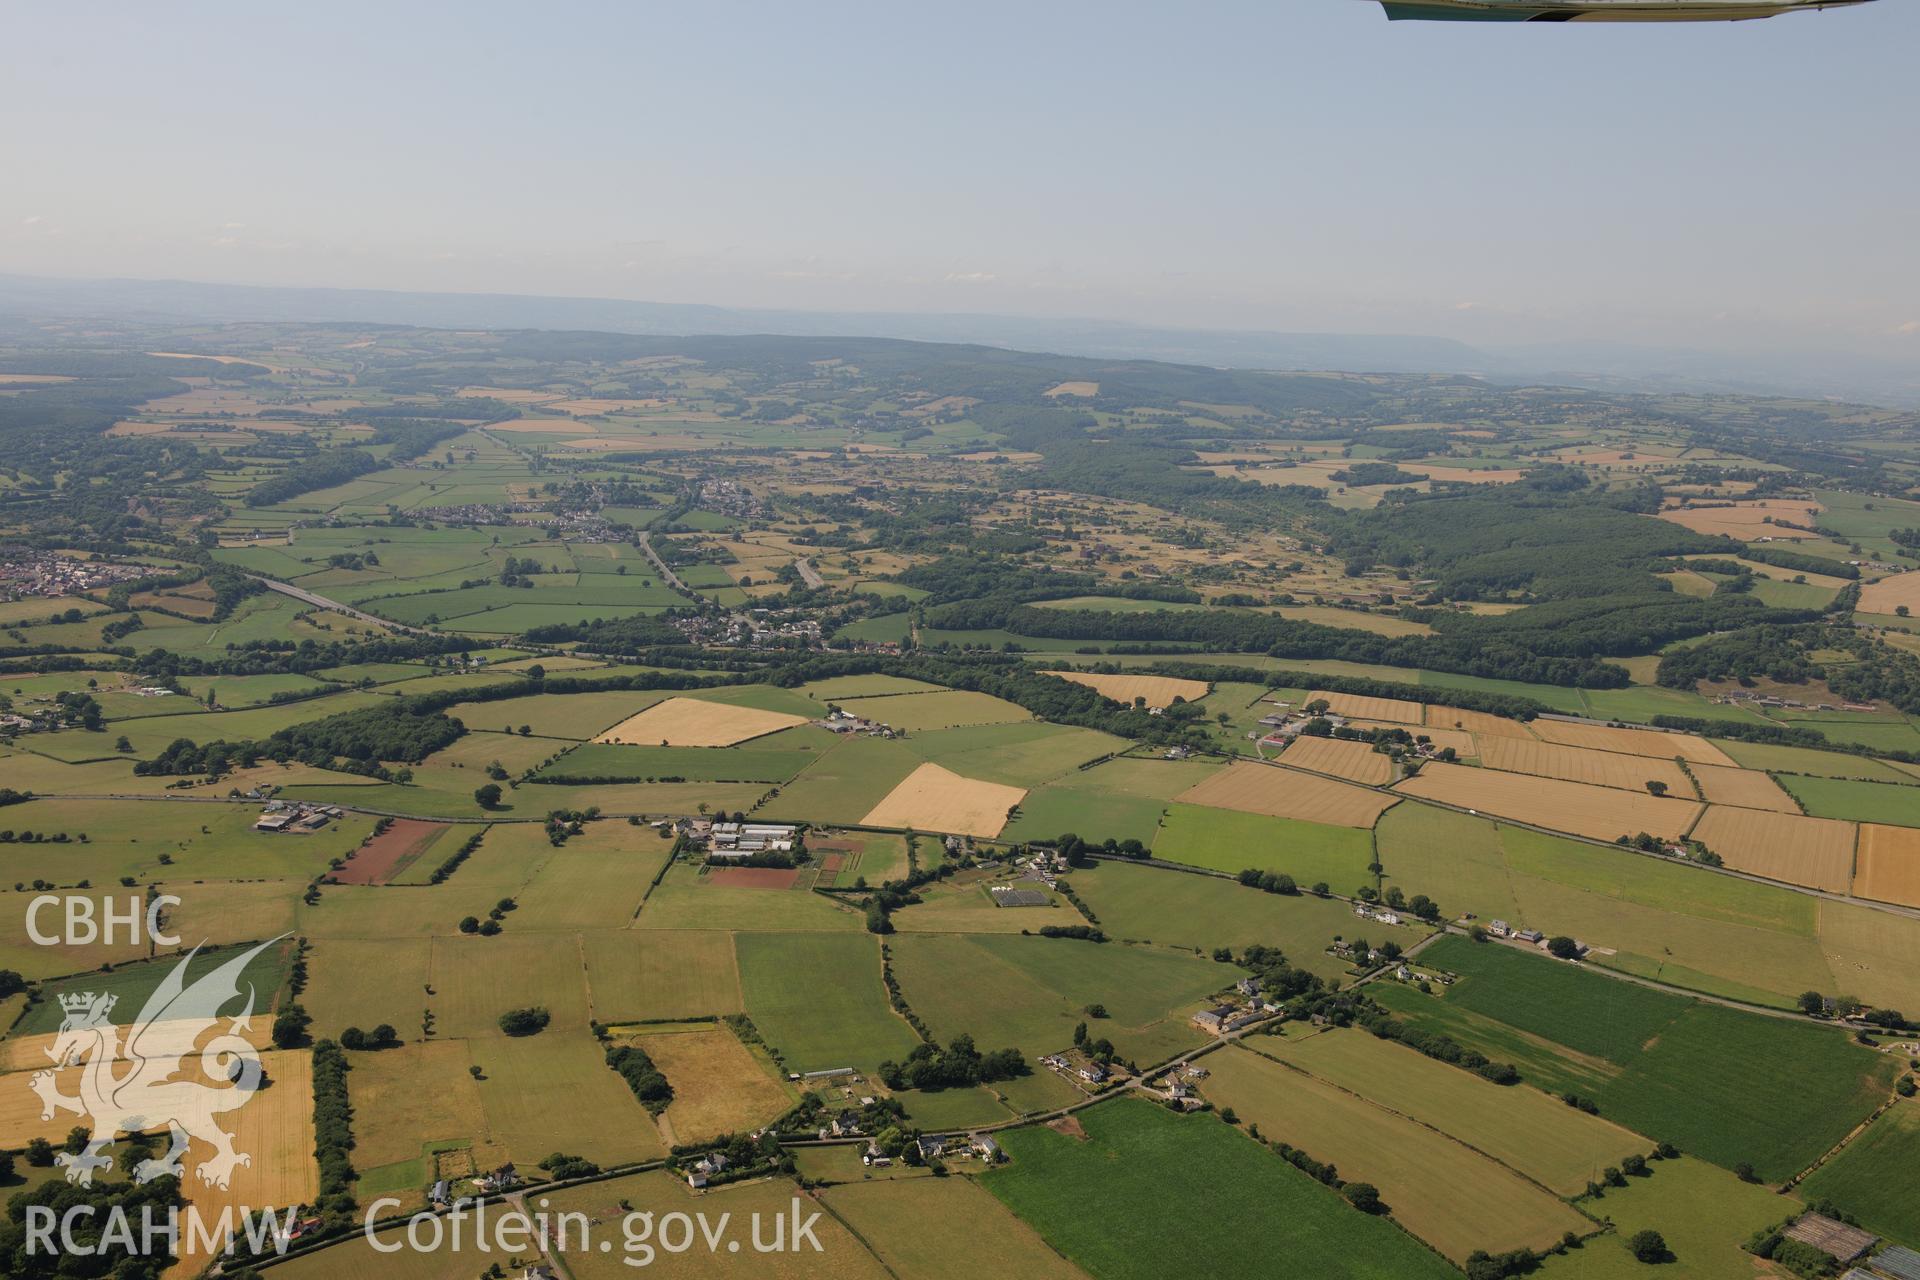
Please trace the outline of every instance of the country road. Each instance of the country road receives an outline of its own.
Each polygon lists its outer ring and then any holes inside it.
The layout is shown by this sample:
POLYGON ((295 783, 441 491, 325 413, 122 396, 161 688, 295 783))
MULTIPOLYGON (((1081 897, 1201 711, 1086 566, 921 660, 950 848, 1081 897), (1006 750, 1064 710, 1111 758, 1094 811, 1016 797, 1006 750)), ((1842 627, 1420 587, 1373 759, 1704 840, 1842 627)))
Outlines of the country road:
POLYGON ((251 575, 269 589, 322 609, 340 613, 364 622, 410 634, 422 635, 434 634, 428 631, 383 619, 297 586, 257 575, 251 575))
POLYGON ((666 563, 653 547, 648 532, 637 533, 635 540, 667 584, 685 595, 697 596, 666 563))
POLYGON ((806 586, 811 589, 819 589, 825 586, 825 581, 813 564, 810 559, 802 557, 795 560, 794 567, 806 586))

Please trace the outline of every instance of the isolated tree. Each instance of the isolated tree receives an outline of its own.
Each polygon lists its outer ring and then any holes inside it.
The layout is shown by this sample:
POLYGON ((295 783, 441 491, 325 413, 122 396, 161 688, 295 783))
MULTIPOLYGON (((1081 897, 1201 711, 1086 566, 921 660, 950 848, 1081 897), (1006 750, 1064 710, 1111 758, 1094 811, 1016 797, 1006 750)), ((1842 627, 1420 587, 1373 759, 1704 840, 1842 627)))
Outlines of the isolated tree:
POLYGON ((502 796, 502 790, 500 786, 491 782, 478 787, 474 792, 474 799, 483 809, 492 809, 498 806, 502 796))
POLYGON ((1657 1264, 1667 1260, 1670 1256, 1666 1243, 1661 1233, 1655 1230, 1647 1229, 1635 1233, 1627 1242, 1629 1250, 1638 1261, 1644 1264, 1657 1264))
POLYGON ((1655 797, 1665 796, 1668 791, 1668 783, 1658 780, 1648 780, 1645 784, 1646 790, 1655 797))
POLYGON ((1808 990, 1802 993, 1798 998, 1796 1003, 1801 1012, 1811 1017, 1815 1017, 1823 1015, 1825 1011, 1825 997, 1817 991, 1808 990))
POLYGON ((1387 1207, 1381 1199, 1377 1188, 1372 1184, 1364 1182, 1348 1182, 1341 1189, 1343 1196, 1357 1209, 1364 1213, 1379 1215, 1386 1212, 1387 1207))

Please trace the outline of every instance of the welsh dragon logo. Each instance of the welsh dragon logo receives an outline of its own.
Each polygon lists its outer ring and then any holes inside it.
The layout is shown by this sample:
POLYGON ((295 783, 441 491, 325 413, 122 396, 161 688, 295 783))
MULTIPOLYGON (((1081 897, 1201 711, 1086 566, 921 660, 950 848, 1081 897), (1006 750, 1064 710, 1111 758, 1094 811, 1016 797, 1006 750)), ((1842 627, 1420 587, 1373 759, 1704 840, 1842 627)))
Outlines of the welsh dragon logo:
POLYGON ((182 1176, 181 1159, 196 1138, 215 1152, 197 1167, 198 1177, 211 1186, 226 1189, 236 1167, 251 1165, 251 1156, 235 1149, 232 1138, 215 1123, 216 1115, 242 1107, 259 1087, 263 1073, 257 1049, 241 1033, 250 1029, 256 998, 250 982, 242 992, 243 973, 255 957, 281 940, 276 938, 246 951, 188 984, 185 975, 200 947, 181 959, 154 991, 132 1023, 122 1027, 109 1020, 117 996, 90 992, 64 994, 59 998, 65 1016, 52 1045, 46 1051, 55 1068, 35 1072, 30 1087, 41 1097, 43 1121, 65 1110, 91 1119, 91 1137, 81 1152, 56 1154, 69 1182, 90 1186, 95 1170, 112 1165, 103 1151, 118 1134, 168 1129, 171 1144, 162 1156, 141 1161, 132 1173, 139 1184, 164 1175, 182 1176), (79 1097, 61 1094, 55 1072, 76 1066, 81 1067, 79 1097), (194 1055, 207 1078, 228 1083, 224 1087, 185 1077, 194 1055), (223 1019, 220 1011, 244 995, 247 1001, 240 1015, 223 1019), (227 1027, 201 1047, 199 1038, 224 1020, 227 1027))

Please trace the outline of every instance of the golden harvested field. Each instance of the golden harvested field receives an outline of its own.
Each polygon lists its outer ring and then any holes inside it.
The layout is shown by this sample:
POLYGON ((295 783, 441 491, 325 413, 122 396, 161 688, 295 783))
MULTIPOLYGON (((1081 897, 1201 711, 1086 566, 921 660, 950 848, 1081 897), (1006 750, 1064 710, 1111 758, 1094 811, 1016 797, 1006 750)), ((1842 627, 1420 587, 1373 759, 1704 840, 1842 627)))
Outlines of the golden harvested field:
POLYGON ((1176 696, 1188 702, 1196 701, 1210 692, 1210 686, 1202 681, 1154 676, 1094 674, 1071 671, 1049 671, 1043 673, 1094 689, 1103 696, 1126 705, 1133 705, 1135 698, 1145 698, 1147 707, 1166 708, 1176 696))
POLYGON ((1026 798, 1024 788, 969 779, 933 763, 924 763, 905 778, 862 819, 862 826, 896 828, 993 838, 1006 825, 1009 810, 1026 798))
POLYGON ((1920 908, 1920 829, 1867 823, 1860 826, 1857 864, 1853 881, 1853 892, 1855 896, 1920 908))
POLYGON ((1431 481, 1502 485, 1514 483, 1525 477, 1525 471, 1510 469, 1474 469, 1437 466, 1425 463, 1407 463, 1402 469, 1427 476, 1431 481))
POLYGON ((726 747, 808 722, 804 716, 675 696, 653 705, 601 733, 593 742, 652 746, 701 747, 726 747))
POLYGON ((1301 735, 1285 751, 1282 758, 1286 765, 1372 786, 1384 785, 1392 779, 1394 771, 1390 757, 1373 750, 1370 743, 1310 737, 1301 735))
POLYGON ((0 375, 0 385, 53 384, 74 381, 71 376, 7 373, 0 375))
POLYGON ((1059 384, 1044 393, 1048 397, 1070 396, 1075 397, 1093 397, 1098 395, 1100 384, 1094 381, 1067 381, 1059 384))
POLYGON ((1403 725, 1419 725, 1423 719, 1423 705, 1416 702, 1389 698, 1369 697, 1316 690, 1310 693, 1308 701, 1324 700, 1328 703, 1331 711, 1339 715, 1394 722, 1403 725))
MULTIPOLYGON (((262 1090, 245 1105, 222 1116, 217 1122, 232 1135, 235 1149, 251 1157, 251 1164, 235 1169, 227 1189, 210 1188, 195 1174, 200 1164, 212 1152, 196 1142, 183 1161, 182 1192, 205 1221, 215 1220, 230 1206, 236 1220, 242 1210, 272 1207, 283 1210, 312 1201, 319 1191, 319 1173, 314 1154, 312 1056, 306 1049, 264 1052, 260 1057, 271 1087, 262 1090)), ((190 1231, 183 1236, 180 1261, 166 1274, 174 1277, 195 1275, 206 1266, 209 1257, 192 1253, 190 1231)))
POLYGON ((1761 537, 1797 539, 1818 537, 1814 533, 1767 522, 1769 518, 1809 526, 1813 525, 1822 507, 1816 503, 1779 500, 1764 500, 1733 505, 1662 511, 1658 517, 1702 534, 1723 534, 1743 541, 1761 537))
POLYGON ((1912 612, 1920 612, 1920 570, 1892 575, 1867 585, 1862 589, 1858 609, 1862 612, 1893 614, 1899 606, 1906 605, 1912 612))
POLYGON ((723 1134, 752 1131, 777 1117, 793 1104, 794 1098, 777 1078, 725 1026, 709 1030, 669 1032, 632 1037, 631 1042, 648 1054, 674 1088, 674 1099, 657 1120, 669 1145, 709 1141, 723 1134))
POLYGON ((591 398, 581 398, 552 402, 542 406, 548 410, 577 416, 593 416, 624 412, 636 412, 645 408, 663 406, 666 402, 655 399, 646 400, 591 398))
POLYGON ((1646 792, 1649 780, 1664 783, 1670 795, 1689 799, 1695 793, 1685 774, 1671 761, 1490 735, 1479 749, 1483 765, 1499 770, 1636 791, 1646 792))
POLYGON ((1429 729, 1440 728, 1469 732, 1481 737, 1500 736, 1532 740, 1534 735, 1525 723, 1487 713, 1439 705, 1430 705, 1425 708, 1425 724, 1429 729))
POLYGON ((1679 839, 1703 807, 1698 802, 1625 792, 1615 788, 1456 765, 1430 763, 1415 777, 1396 785, 1402 793, 1550 829, 1609 841, 1644 831, 1663 838, 1679 839))
POLYGON ((1782 882, 1846 894, 1852 877, 1855 837, 1854 823, 1742 808, 1712 806, 1691 834, 1719 856, 1728 868, 1782 882))
POLYGON ((1395 797, 1292 769, 1244 761, 1232 764, 1176 797, 1179 802, 1318 823, 1370 829, 1383 811, 1397 802, 1395 797))
POLYGON ((1690 766, 1706 800, 1713 804, 1798 814, 1800 810, 1794 800, 1764 771, 1697 764, 1690 766))
POLYGON ((1541 718, 1532 722, 1531 729, 1542 740, 1555 744, 1669 759, 1682 758, 1693 764, 1732 766, 1737 763, 1711 743, 1692 735, 1563 721, 1541 718))

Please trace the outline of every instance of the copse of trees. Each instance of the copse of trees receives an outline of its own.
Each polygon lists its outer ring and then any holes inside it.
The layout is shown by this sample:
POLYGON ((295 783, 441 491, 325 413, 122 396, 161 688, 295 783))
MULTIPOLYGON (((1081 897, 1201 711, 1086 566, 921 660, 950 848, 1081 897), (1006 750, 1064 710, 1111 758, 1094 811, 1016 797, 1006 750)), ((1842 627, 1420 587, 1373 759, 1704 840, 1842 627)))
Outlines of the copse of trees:
POLYGON ((323 449, 295 462, 280 474, 254 486, 246 498, 246 505, 255 508, 270 506, 314 491, 344 484, 383 465, 370 454, 357 448, 323 449))
POLYGON ((1007 1048, 981 1053, 970 1035, 961 1034, 944 1049, 929 1043, 919 1044, 903 1062, 887 1061, 879 1066, 880 1077, 890 1088, 932 1090, 964 1087, 1014 1078, 1030 1072, 1019 1049, 1007 1048))

